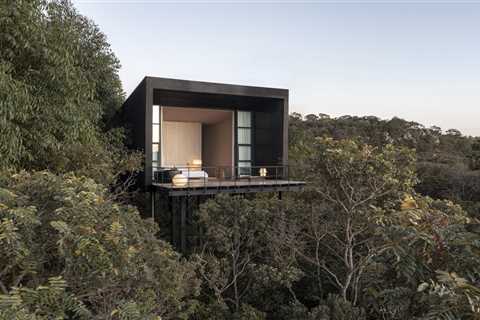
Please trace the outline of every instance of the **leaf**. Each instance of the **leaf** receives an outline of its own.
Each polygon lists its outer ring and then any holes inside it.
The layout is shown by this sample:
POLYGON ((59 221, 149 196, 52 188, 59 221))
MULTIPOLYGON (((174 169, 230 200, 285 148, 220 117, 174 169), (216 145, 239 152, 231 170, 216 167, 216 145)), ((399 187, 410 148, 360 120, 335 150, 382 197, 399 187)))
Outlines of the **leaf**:
POLYGON ((68 234, 72 231, 71 230, 67 224, 63 221, 54 221, 50 222, 50 224, 54 229, 63 234, 68 234))
POLYGON ((417 292, 422 292, 430 286, 428 283, 424 282, 420 284, 417 289, 417 292))

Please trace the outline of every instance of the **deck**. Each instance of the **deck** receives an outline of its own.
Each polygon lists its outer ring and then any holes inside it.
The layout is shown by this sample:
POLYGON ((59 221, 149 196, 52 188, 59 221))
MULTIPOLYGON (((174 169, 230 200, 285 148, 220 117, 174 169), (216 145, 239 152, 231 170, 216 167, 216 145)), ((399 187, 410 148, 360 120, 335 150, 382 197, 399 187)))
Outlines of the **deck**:
POLYGON ((221 193, 247 193, 270 192, 297 191, 302 190, 306 182, 289 180, 276 180, 252 178, 231 180, 221 180, 213 178, 209 178, 208 180, 198 179, 190 179, 187 185, 183 186, 175 186, 170 183, 152 183, 153 190, 172 196, 201 195, 209 195, 221 193))

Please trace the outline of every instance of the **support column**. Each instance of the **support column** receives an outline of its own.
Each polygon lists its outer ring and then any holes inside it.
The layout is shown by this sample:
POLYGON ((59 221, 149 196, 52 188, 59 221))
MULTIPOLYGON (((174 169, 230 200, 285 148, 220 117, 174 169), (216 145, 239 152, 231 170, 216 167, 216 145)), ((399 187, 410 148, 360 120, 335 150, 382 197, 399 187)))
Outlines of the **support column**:
POLYGON ((180 248, 182 253, 186 253, 186 231, 187 233, 186 226, 186 213, 187 207, 186 209, 187 203, 187 198, 186 196, 182 196, 179 200, 180 200, 180 248))
POLYGON ((151 217, 155 222, 155 193, 152 189, 150 192, 151 202, 151 217))
POLYGON ((177 201, 178 201, 177 197, 170 197, 171 205, 171 240, 172 244, 176 249, 178 246, 178 234, 177 230, 178 226, 177 220, 177 201))

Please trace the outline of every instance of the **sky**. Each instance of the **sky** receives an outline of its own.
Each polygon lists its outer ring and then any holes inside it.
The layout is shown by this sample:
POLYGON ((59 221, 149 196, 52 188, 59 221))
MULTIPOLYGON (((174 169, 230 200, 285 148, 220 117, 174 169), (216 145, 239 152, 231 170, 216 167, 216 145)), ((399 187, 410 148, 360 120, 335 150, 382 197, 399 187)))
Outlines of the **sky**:
POLYGON ((80 13, 91 18, 107 36, 109 42, 122 65, 120 76, 127 96, 146 75, 150 76, 285 88, 290 89, 290 111, 305 114, 353 115, 357 116, 372 115, 387 119, 395 116, 430 126, 437 125, 445 129, 456 128, 468 135, 480 135, 480 0, 460 1, 388 1, 339 0, 335 1, 180 1, 143 1, 73 0, 80 13))

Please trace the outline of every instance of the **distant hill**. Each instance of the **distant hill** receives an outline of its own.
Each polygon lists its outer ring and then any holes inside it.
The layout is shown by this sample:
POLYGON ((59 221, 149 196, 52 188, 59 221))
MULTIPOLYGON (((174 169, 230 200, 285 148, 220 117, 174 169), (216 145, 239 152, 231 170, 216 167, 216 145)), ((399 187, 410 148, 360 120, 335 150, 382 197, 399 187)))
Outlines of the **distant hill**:
POLYGON ((335 139, 341 139, 352 138, 376 146, 382 146, 388 144, 400 145, 415 149, 417 156, 417 173, 419 180, 416 190, 421 193, 436 198, 444 198, 453 200, 460 203, 473 214, 480 216, 480 137, 464 136, 459 130, 451 129, 444 131, 437 126, 426 127, 418 123, 401 119, 396 117, 389 120, 384 120, 374 116, 343 116, 334 118, 324 114, 309 114, 305 116, 294 112, 290 117, 289 131, 291 159, 295 159, 296 153, 301 153, 301 145, 316 137, 331 137, 335 139))

